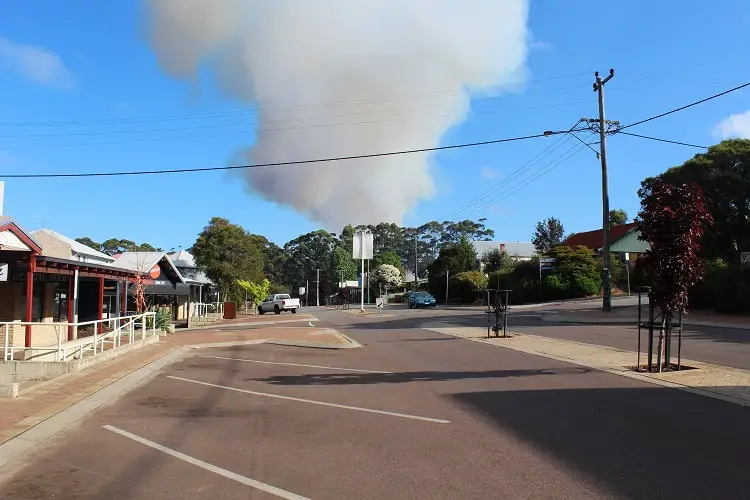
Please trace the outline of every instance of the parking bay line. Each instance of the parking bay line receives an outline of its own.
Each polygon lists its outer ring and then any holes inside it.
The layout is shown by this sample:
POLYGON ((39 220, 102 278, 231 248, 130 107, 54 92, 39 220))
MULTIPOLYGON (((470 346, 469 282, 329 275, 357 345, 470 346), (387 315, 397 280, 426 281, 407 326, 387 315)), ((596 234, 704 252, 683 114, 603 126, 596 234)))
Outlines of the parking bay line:
POLYGON ((353 372, 383 374, 393 374, 394 372, 345 368, 325 366, 280 362, 276 362, 238 358, 225 357, 208 355, 199 355, 199 357, 210 358, 225 360, 238 361, 263 364, 276 365, 291 366, 323 369, 353 372))
POLYGON ((288 500, 310 500, 310 499, 282 489, 247 477, 200 460, 126 431, 110 425, 102 425, 103 428, 144 445, 191 464, 224 477, 259 490, 263 491, 288 500))
POLYGON ((247 394, 313 404, 324 406, 365 412, 392 416, 404 418, 431 422, 435 423, 448 424, 449 420, 440 419, 400 413, 338 404, 275 394, 252 391, 228 386, 219 385, 170 375, 167 375, 167 378, 228 390, 247 394))

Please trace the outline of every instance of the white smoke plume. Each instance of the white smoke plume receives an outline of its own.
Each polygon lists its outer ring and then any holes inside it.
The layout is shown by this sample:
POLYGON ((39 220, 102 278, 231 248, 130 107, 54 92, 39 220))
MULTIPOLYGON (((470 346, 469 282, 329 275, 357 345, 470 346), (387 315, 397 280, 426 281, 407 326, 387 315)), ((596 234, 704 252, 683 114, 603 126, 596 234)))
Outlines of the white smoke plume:
MULTIPOLYGON (((257 141, 240 155, 244 162, 267 163, 344 156, 433 147, 450 128, 464 120, 469 110, 471 92, 496 92, 499 85, 517 84, 523 79, 528 37, 527 26, 528 0, 147 0, 150 41, 164 70, 177 78, 194 79, 199 68, 210 68, 222 90, 258 108, 257 141)), ((436 190, 428 153, 376 158, 245 170, 242 175, 249 190, 269 200, 291 206, 334 231, 349 223, 401 222, 404 215, 420 200, 432 197, 436 190)))

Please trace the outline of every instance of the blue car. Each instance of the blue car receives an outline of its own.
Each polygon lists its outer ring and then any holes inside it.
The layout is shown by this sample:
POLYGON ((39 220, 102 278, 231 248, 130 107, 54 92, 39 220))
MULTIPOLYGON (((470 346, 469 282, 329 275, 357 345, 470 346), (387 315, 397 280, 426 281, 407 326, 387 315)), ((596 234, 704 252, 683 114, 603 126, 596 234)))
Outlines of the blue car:
POLYGON ((424 291, 419 291, 408 294, 407 299, 408 308, 429 307, 436 307, 437 303, 436 299, 429 293, 424 291))

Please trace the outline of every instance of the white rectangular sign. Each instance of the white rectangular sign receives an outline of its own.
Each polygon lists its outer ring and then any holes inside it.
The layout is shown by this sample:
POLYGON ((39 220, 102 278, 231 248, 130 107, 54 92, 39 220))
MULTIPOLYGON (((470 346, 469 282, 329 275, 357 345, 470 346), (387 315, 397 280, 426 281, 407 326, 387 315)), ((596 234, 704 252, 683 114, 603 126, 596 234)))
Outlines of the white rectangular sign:
POLYGON ((354 234, 353 243, 353 251, 352 255, 354 259, 373 259, 373 234, 369 232, 366 233, 358 232, 354 234))
POLYGON ((304 295, 305 293, 305 287, 299 287, 298 291, 300 296, 304 295))
POLYGON ((0 282, 4 282, 8 281, 9 269, 9 264, 5 263, 0 263, 0 282))

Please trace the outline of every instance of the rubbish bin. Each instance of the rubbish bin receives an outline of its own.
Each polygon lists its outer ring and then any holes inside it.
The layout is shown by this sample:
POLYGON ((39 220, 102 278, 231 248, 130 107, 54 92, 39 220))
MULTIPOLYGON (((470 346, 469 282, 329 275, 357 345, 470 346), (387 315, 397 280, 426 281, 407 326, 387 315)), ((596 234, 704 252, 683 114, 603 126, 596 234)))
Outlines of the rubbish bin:
POLYGON ((235 319, 237 313, 236 308, 236 304, 233 302, 224 302, 224 312, 223 319, 235 319))

